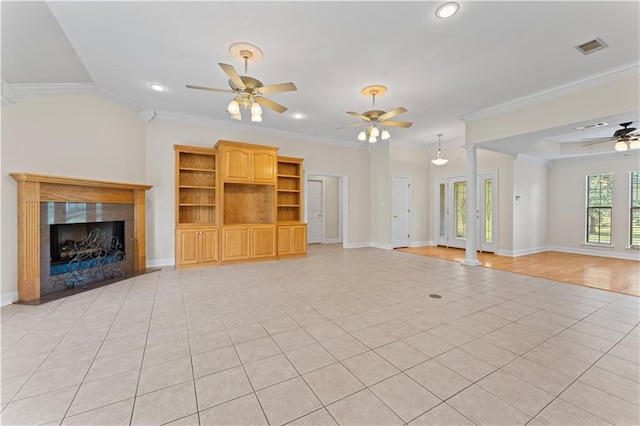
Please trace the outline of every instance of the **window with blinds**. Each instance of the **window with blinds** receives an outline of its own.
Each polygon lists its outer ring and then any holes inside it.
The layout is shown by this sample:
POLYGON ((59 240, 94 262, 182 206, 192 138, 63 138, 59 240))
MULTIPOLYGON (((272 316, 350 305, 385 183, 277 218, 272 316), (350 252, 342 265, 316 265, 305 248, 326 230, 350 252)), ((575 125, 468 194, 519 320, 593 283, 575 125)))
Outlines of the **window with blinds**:
POLYGON ((586 187, 587 196, 586 217, 586 243, 609 245, 611 244, 612 214, 612 195, 613 173, 605 173, 607 174, 588 175, 586 187))
POLYGON ((630 213, 629 236, 629 240, 631 248, 640 248, 640 171, 632 171, 630 174, 630 187, 629 191, 630 195, 630 213))

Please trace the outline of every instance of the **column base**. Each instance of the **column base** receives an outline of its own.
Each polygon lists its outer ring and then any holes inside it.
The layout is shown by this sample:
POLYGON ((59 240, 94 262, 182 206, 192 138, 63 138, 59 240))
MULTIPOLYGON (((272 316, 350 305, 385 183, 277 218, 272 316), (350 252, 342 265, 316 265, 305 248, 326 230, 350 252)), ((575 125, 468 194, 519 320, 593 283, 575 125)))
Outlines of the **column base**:
POLYGON ((466 260, 462 261, 462 264, 466 266, 480 266, 481 264, 482 263, 477 260, 470 260, 464 259, 466 260))

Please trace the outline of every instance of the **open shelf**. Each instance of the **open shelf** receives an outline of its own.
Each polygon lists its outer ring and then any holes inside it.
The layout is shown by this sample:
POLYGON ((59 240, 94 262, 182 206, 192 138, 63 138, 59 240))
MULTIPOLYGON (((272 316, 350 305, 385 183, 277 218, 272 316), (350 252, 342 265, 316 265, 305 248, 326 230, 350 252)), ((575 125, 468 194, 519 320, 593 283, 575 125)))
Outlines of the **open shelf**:
POLYGON ((176 224, 216 224, 216 157, 215 150, 211 149, 192 147, 176 146, 176 224))
POLYGON ((277 218, 278 222, 301 222, 303 217, 302 204, 302 180, 303 174, 302 159, 286 157, 278 157, 277 184, 277 218))

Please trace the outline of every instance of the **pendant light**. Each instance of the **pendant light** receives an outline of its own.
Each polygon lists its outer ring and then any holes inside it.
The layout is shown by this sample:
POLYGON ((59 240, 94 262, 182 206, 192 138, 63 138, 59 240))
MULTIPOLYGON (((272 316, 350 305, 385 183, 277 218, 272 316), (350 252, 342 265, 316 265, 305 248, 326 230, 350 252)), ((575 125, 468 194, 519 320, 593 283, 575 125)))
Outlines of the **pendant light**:
POLYGON ((447 163, 449 159, 445 159, 442 152, 441 147, 441 140, 442 134, 438 134, 439 141, 438 146, 438 150, 435 159, 432 159, 432 163, 435 165, 443 165, 447 163))

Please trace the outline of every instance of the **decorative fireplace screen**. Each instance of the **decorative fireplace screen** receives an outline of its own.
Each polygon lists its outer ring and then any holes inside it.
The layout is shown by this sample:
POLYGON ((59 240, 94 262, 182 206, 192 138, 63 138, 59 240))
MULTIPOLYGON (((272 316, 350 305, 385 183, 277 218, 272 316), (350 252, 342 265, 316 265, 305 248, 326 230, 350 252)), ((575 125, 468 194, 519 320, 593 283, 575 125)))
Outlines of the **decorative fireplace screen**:
POLYGON ((73 287, 125 275, 125 264, 124 221, 113 221, 111 222, 98 222, 90 223, 50 225, 51 259, 50 280, 58 282, 64 281, 68 287, 73 287))

